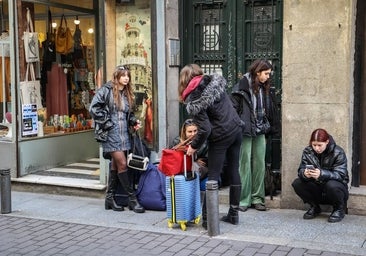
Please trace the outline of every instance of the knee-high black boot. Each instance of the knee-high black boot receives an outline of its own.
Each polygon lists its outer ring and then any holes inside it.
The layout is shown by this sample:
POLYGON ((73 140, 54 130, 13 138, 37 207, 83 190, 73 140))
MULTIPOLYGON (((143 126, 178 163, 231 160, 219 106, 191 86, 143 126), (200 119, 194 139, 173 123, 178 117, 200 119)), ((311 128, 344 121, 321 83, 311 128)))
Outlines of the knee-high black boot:
POLYGON ((118 182, 117 171, 113 170, 110 170, 109 174, 107 190, 105 200, 105 209, 107 210, 111 209, 115 211, 122 211, 124 210, 123 206, 119 206, 116 202, 114 197, 116 192, 118 182))
POLYGON ((228 222, 234 225, 238 225, 239 221, 239 206, 241 189, 241 185, 232 185, 231 184, 229 193, 230 207, 228 213, 226 216, 222 217, 222 221, 228 222))
POLYGON ((123 187, 128 194, 129 198, 128 206, 130 210, 132 210, 137 213, 144 213, 145 211, 144 207, 140 205, 136 197, 135 192, 132 187, 130 183, 127 171, 123 171, 125 172, 118 173, 118 177, 123 187))

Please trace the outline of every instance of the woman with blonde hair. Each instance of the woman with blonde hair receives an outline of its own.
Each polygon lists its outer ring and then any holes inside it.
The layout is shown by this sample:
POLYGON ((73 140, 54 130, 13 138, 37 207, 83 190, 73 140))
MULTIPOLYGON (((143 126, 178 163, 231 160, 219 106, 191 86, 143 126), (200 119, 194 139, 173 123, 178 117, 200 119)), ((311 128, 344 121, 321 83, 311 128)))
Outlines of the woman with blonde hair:
MULTIPOLYGON (((207 171, 208 173, 207 164, 208 160, 207 155, 208 149, 207 142, 204 142, 201 147, 195 152, 194 159, 195 162, 200 175, 200 179, 201 181, 207 178, 207 171)), ((198 127, 193 121, 191 118, 185 120, 181 128, 180 134, 181 135, 176 137, 173 141, 171 148, 180 143, 182 143, 187 140, 187 139, 192 138, 196 135, 198 131, 198 127)))

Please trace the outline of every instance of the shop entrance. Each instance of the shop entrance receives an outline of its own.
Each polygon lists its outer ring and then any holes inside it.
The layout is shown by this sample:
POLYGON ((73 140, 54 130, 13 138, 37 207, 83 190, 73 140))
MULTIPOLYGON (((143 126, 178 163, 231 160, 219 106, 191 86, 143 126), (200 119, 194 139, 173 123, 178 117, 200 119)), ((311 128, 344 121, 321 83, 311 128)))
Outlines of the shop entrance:
MULTIPOLYGON (((196 63, 200 65, 206 73, 218 72, 224 76, 228 82, 229 90, 243 75, 251 63, 256 59, 261 58, 269 60, 272 62, 274 69, 272 76, 272 85, 275 89, 279 111, 281 106, 281 73, 282 51, 282 1, 265 0, 227 1, 211 1, 190 0, 186 1, 181 1, 182 32, 181 37, 183 53, 183 65, 190 63, 196 63)), ((273 136, 268 142, 267 162, 272 163, 272 169, 280 170, 281 164, 281 140, 280 136, 273 136)), ((181 107, 181 121, 185 120, 186 114, 181 107)))
POLYGON ((366 113, 366 91, 365 87, 366 83, 366 72, 365 68, 366 60, 366 46, 365 42, 366 36, 366 20, 365 16, 366 10, 366 2, 359 0, 357 2, 356 30, 355 49, 355 62, 354 79, 355 83, 354 92, 354 122, 353 129, 354 127, 353 142, 352 173, 352 186, 366 185, 366 113))

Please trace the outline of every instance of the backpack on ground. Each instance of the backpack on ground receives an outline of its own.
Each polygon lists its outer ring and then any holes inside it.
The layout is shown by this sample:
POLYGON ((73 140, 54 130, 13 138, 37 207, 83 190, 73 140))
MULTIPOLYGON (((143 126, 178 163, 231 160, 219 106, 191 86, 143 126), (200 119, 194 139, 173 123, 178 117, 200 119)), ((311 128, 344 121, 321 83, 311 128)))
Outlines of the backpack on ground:
POLYGON ((156 165, 149 163, 146 171, 142 172, 139 181, 137 189, 136 194, 138 201, 145 209, 149 210, 166 211, 166 200, 165 175, 159 171, 156 165))

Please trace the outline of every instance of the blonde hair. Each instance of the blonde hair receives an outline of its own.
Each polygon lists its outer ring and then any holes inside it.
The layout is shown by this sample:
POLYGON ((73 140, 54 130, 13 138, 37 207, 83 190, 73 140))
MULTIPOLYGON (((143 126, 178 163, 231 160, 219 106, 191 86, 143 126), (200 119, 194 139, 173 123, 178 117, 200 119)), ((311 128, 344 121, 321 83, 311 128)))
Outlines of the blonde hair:
POLYGON ((186 140, 187 138, 186 133, 187 127, 195 126, 197 128, 199 127, 194 123, 192 119, 186 119, 181 128, 180 138, 180 142, 182 142, 186 140))
POLYGON ((190 81, 196 76, 203 75, 203 71, 199 65, 195 64, 189 64, 185 66, 184 66, 180 72, 179 87, 178 85, 179 101, 181 102, 183 101, 182 96, 183 92, 186 88, 190 81))
POLYGON ((112 75, 113 93, 113 98, 116 105, 119 110, 122 110, 123 105, 121 103, 121 95, 119 92, 118 84, 119 86, 119 80, 123 75, 127 74, 129 78, 129 82, 128 83, 125 87, 123 91, 127 98, 128 103, 131 109, 133 107, 135 98, 134 95, 132 87, 131 78, 131 74, 127 66, 117 66, 115 70, 112 75))

